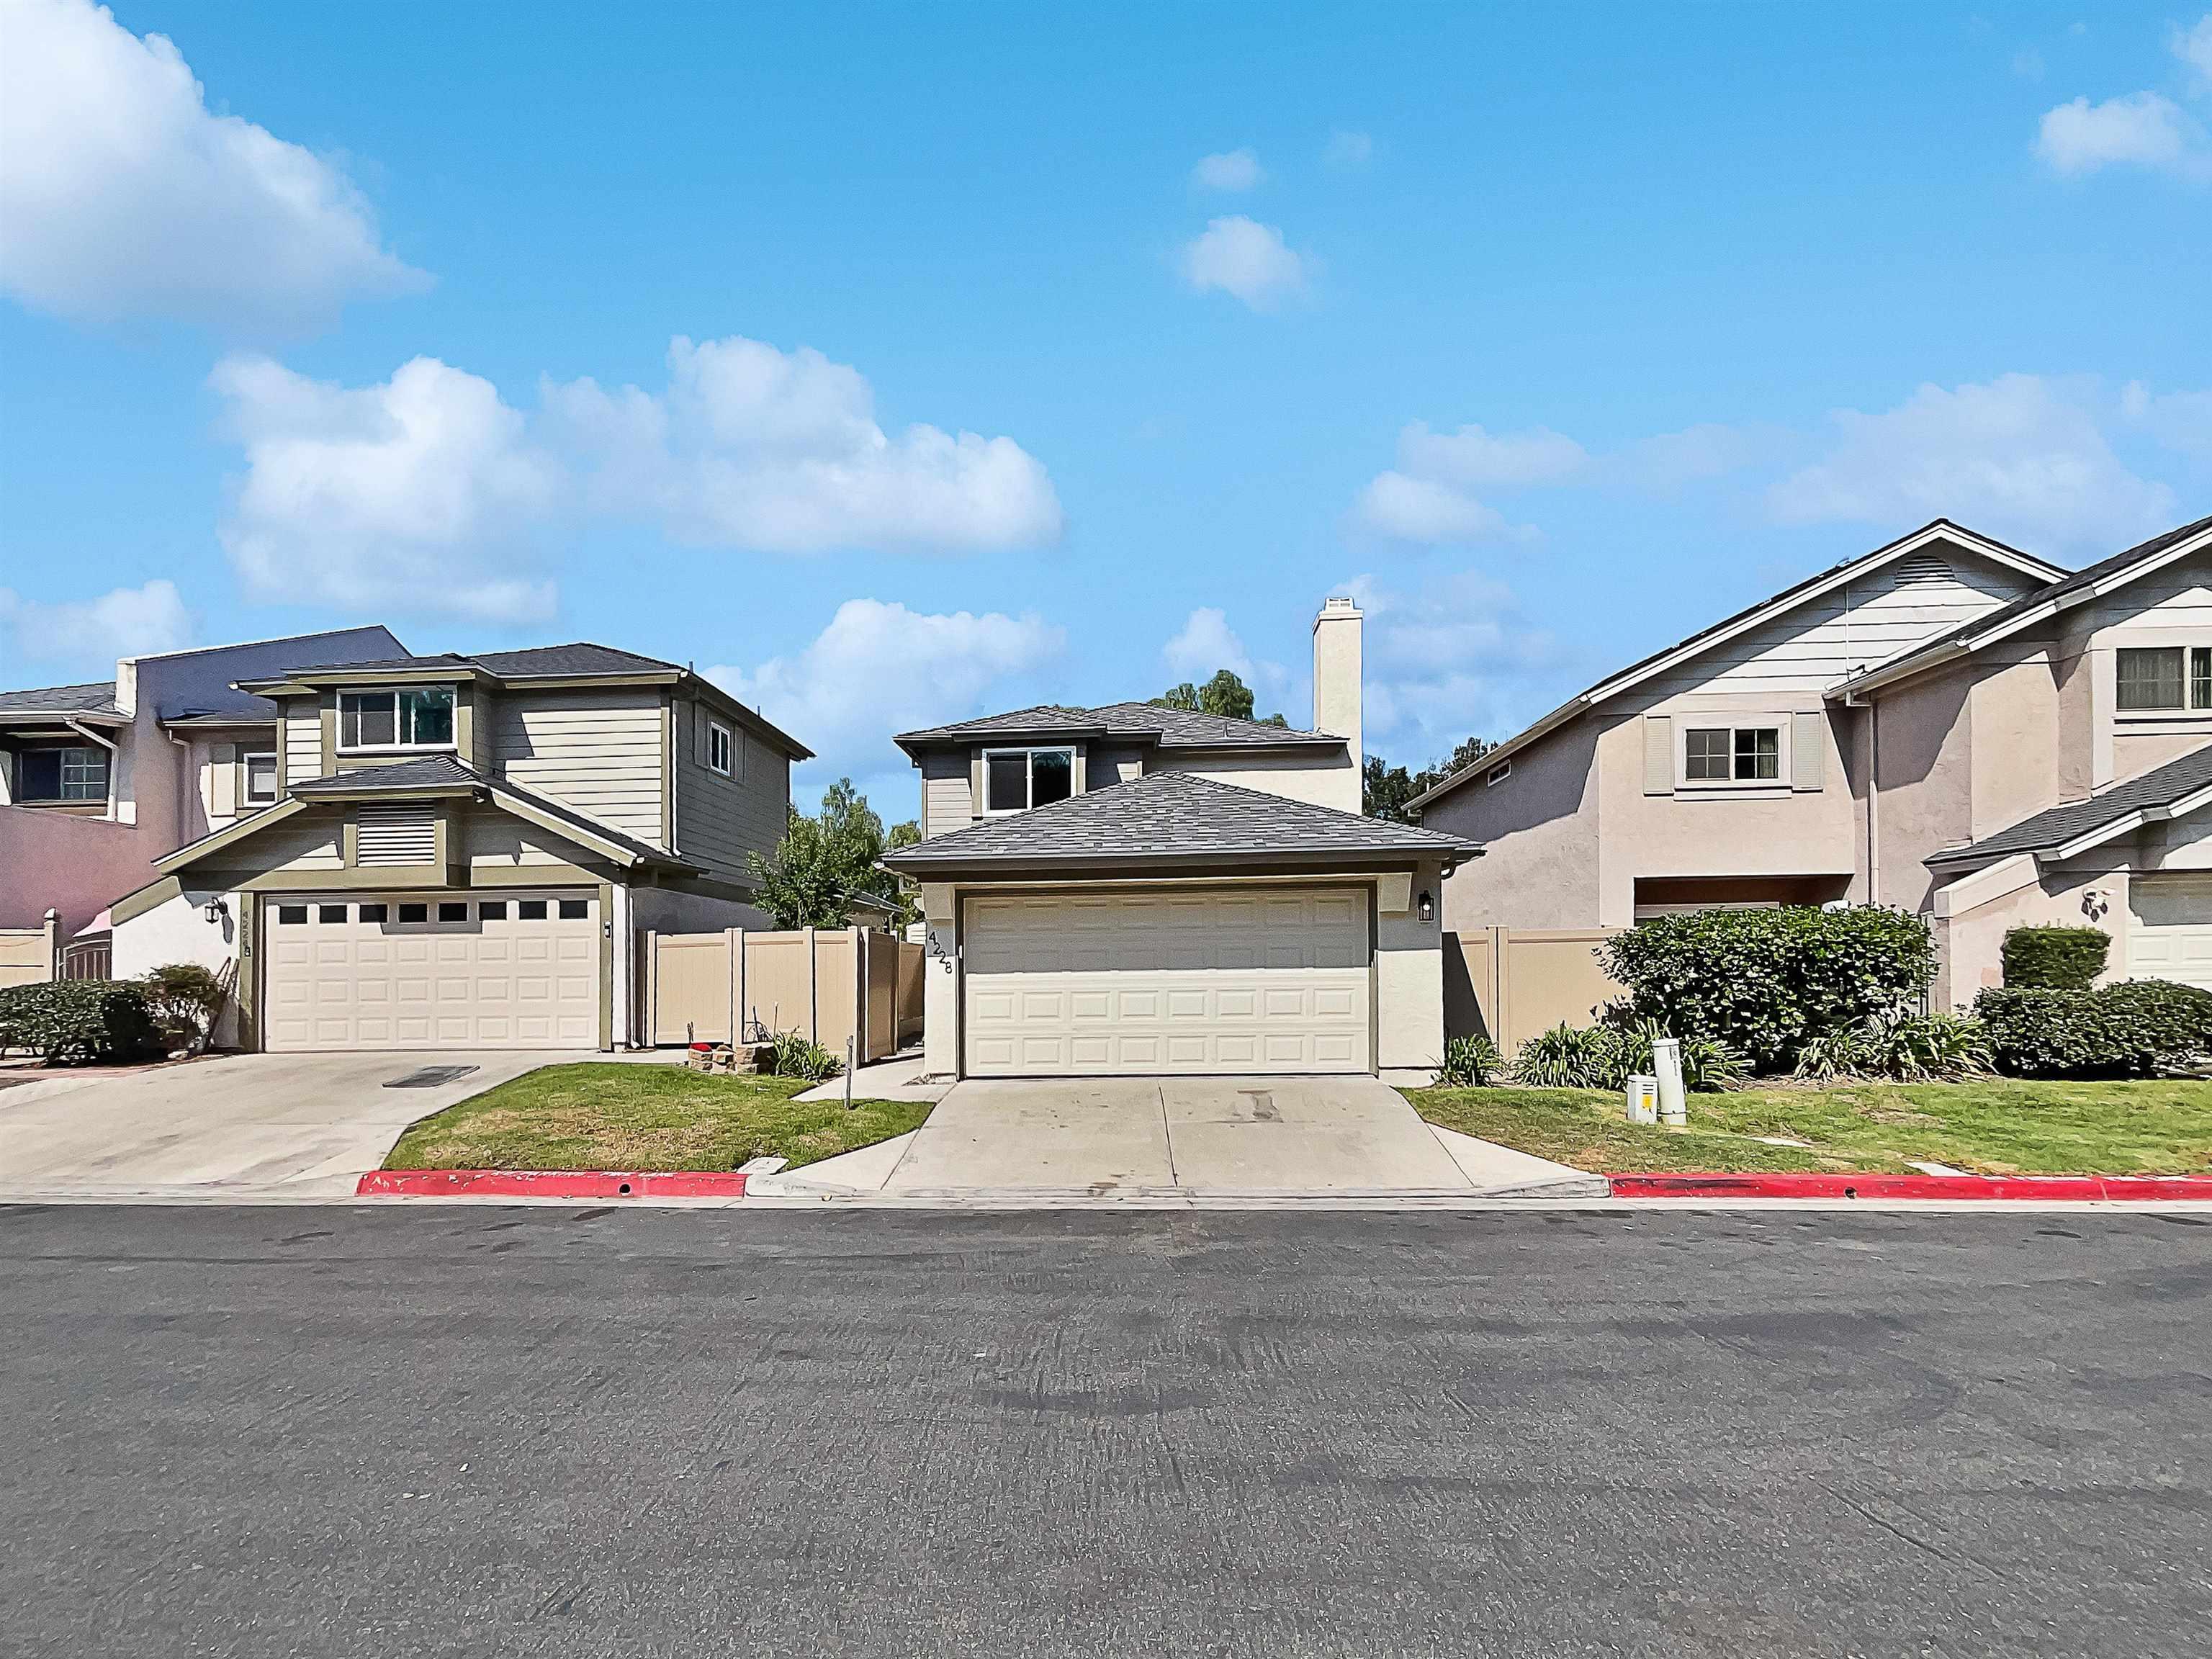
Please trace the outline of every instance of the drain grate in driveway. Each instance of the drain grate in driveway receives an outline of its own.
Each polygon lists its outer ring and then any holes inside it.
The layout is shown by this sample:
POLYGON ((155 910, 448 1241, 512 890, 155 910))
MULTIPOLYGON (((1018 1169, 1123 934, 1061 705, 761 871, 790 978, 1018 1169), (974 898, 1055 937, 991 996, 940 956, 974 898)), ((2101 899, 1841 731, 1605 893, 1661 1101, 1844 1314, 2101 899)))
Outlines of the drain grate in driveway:
POLYGON ((425 1066, 382 1085, 386 1088, 432 1088, 459 1079, 480 1069, 472 1065, 447 1065, 425 1066))

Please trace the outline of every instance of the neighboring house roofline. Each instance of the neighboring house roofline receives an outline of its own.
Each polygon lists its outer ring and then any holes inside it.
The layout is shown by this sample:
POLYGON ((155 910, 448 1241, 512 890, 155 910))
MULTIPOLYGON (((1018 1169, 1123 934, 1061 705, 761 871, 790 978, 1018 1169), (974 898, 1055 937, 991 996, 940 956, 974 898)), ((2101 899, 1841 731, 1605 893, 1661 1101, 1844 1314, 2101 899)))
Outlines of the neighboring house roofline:
POLYGON ((1087 739, 1174 750, 1179 754, 1349 751, 1346 738, 1333 734, 1131 701, 1092 707, 1042 705, 897 734, 892 740, 915 762, 930 750, 1087 739))
POLYGON ((1852 702, 1969 656, 2037 624, 2124 587, 2191 554, 2212 546, 2212 516, 2171 530, 2065 577, 1999 610, 1964 623, 1891 659, 1844 679, 1827 692, 1828 698, 1852 702))
POLYGON ((118 659, 121 662, 141 663, 173 660, 190 657, 218 654, 229 651, 307 641, 356 634, 380 633, 404 651, 404 643, 384 624, 363 624, 357 627, 321 630, 253 640, 231 641, 222 644, 179 648, 173 651, 134 653, 118 659))
POLYGON ((1881 565, 1908 556, 1935 541, 1948 541, 2043 583, 2065 575, 2063 568, 1940 517, 1909 534, 1807 578, 1632 665, 1577 695, 1408 802, 1408 810, 1418 810, 1482 775, 1542 737, 1598 705, 1812 600, 1825 596, 1881 565))
POLYGON ((2150 770, 2113 785, 2096 795, 2051 807, 1966 846, 1937 851, 1923 861, 1932 869, 1954 874, 2023 854, 2033 854, 2040 864, 2063 862, 2148 824, 2183 817, 2212 803, 2212 744, 2208 744, 2150 770))

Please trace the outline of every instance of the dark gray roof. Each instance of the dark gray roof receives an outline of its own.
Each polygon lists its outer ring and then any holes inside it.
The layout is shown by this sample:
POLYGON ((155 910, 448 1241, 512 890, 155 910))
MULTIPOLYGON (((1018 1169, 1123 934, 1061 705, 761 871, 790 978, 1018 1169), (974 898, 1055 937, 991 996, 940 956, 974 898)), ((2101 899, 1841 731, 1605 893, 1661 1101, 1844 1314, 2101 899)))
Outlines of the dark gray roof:
POLYGON ((2095 830, 2117 823, 2145 809, 2164 807, 2212 785, 2212 744, 2117 785, 2092 798, 2053 807, 1966 847, 1939 852, 1926 859, 1927 864, 1984 863, 2018 853, 2052 851, 2095 830))
POLYGON ((115 702, 116 681, 3 692, 0 692, 0 714, 16 712, 58 714, 121 714, 115 702))
POLYGON ((683 863, 664 850, 638 840, 564 804, 504 780, 492 778, 462 763, 450 755, 438 754, 307 780, 287 786, 287 793, 303 799, 350 798, 364 793, 400 793, 420 789, 465 787, 497 792, 525 800, 546 815, 621 846, 637 856, 660 863, 683 863))
POLYGON ((1043 705, 899 734, 894 740, 911 755, 915 747, 1015 737, 1091 736, 1147 742, 1164 748, 1342 748, 1345 740, 1328 734, 1132 702, 1088 708, 1043 705))
POLYGON ((682 672, 682 665, 590 642, 579 642, 496 652, 404 656, 344 663, 295 665, 293 672, 323 674, 348 672, 477 667, 501 678, 558 677, 682 672))
POLYGON ((1458 838, 1297 801, 1180 771, 1162 771, 1016 815, 991 818, 887 855, 883 862, 902 873, 919 876, 939 867, 1006 863, 1081 865, 1163 859, 1221 860, 1345 855, 1371 860, 1375 855, 1440 856, 1453 863, 1480 854, 1480 847, 1458 838))
POLYGON ((2180 542, 2212 526, 2212 517, 2206 517, 2169 531, 2037 589, 2011 603, 1968 620, 1929 639, 1890 662, 1875 665, 1867 673, 1887 675, 1898 668, 1940 652, 1964 640, 1998 629, 2051 601, 2094 586, 2155 556, 2180 542))

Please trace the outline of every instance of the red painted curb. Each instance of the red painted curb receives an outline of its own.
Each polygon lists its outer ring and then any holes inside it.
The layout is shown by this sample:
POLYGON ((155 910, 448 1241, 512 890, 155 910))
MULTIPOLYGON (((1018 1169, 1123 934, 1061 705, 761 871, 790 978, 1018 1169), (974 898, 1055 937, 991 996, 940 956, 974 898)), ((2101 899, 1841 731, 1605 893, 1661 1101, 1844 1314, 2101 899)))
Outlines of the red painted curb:
POLYGON ((525 1170, 375 1170, 364 1175, 357 1183, 358 1196, 450 1196, 580 1198, 665 1197, 742 1197, 749 1177, 742 1172, 618 1172, 525 1170))
POLYGON ((2212 1176, 1945 1176, 1871 1173, 1781 1172, 1749 1174, 1625 1174, 1608 1176, 1613 1196, 1627 1198, 1838 1198, 1876 1200, 2212 1200, 2212 1176))

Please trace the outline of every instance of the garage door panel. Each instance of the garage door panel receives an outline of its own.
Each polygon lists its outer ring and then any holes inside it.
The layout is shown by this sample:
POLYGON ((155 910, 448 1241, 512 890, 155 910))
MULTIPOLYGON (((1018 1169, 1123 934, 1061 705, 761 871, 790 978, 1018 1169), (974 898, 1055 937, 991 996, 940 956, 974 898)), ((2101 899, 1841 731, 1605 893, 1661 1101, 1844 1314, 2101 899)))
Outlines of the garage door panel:
POLYGON ((585 915, 562 918, 556 903, 546 903, 544 916, 523 919, 513 901, 312 896, 270 902, 265 951, 269 1046, 275 1049, 595 1048, 599 1029, 599 927, 595 901, 586 901, 585 915), (428 903, 431 921, 398 923, 400 903, 428 903), (382 906, 382 920, 363 920, 363 906, 382 906), (462 918, 439 920, 441 908, 459 908, 462 918), (287 909, 310 921, 285 921, 287 909))
POLYGON ((2127 972, 2133 977, 2166 980, 2212 989, 2212 876, 2200 874, 2136 875, 2130 883, 2130 915, 2126 959, 2127 972))
POLYGON ((1367 896, 1359 890, 1258 893, 1247 892, 979 897, 968 902, 963 940, 965 1069, 972 1075, 1366 1071, 1370 1050, 1367 896))

